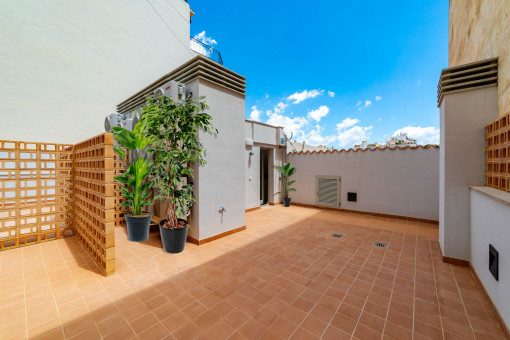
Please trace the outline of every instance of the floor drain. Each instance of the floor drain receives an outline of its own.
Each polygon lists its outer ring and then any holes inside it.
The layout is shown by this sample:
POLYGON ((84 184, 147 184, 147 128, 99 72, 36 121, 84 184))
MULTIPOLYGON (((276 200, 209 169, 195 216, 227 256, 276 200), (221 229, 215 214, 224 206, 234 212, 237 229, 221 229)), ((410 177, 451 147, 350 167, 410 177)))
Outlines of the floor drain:
POLYGON ((342 235, 334 233, 333 235, 332 233, 332 237, 338 238, 342 238, 344 235, 342 235))
POLYGON ((388 244, 380 242, 374 242, 374 245, 380 247, 387 248, 388 246, 388 244))

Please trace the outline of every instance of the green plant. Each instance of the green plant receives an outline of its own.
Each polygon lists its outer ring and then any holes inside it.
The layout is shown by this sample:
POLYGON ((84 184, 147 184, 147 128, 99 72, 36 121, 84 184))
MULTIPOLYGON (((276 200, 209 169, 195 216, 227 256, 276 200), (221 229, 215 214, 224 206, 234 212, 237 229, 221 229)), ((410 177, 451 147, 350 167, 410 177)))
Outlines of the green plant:
MULTIPOLYGON (((274 169, 275 167, 281 174, 283 178, 284 194, 284 198, 288 198, 288 193, 292 191, 296 192, 296 189, 291 187, 295 182, 295 180, 293 180, 289 181, 289 178, 296 172, 296 168, 292 167, 291 163, 288 163, 283 166, 274 165, 274 169)), ((276 195, 281 193, 282 192, 278 192, 274 194, 276 195)))
POLYGON ((189 183, 194 177, 193 164, 206 164, 203 156, 204 148, 199 136, 200 131, 213 132, 212 117, 204 111, 209 107, 203 100, 205 96, 196 101, 190 97, 180 102, 175 102, 171 99, 164 96, 158 96, 148 99, 143 109, 142 120, 149 135, 153 138, 153 142, 149 148, 149 152, 154 156, 154 163, 151 170, 158 193, 157 199, 162 199, 169 203, 165 218, 167 219, 166 227, 172 229, 179 229, 178 217, 183 218, 187 215, 187 211, 195 201, 193 187, 189 183), (184 185, 181 181, 184 176, 188 179, 188 183, 184 185))
MULTIPOLYGON (((153 202, 150 198, 153 182, 147 179, 149 175, 149 169, 151 162, 143 157, 145 149, 151 144, 151 138, 147 136, 145 130, 140 122, 135 127, 132 132, 120 127, 113 127, 114 137, 121 146, 130 150, 134 158, 128 168, 122 175, 114 177, 114 180, 121 183, 120 191, 125 200, 121 204, 123 209, 129 207, 133 216, 138 216, 143 214, 143 208, 153 202)), ((123 161, 126 162, 126 151, 119 147, 114 147, 115 151, 119 154, 123 161)))

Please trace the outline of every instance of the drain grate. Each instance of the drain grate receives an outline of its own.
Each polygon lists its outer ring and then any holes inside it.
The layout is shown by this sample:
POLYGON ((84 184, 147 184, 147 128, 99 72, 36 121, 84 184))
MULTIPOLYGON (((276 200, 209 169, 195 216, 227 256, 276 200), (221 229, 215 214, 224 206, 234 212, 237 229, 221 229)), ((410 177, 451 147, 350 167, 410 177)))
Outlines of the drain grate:
POLYGON ((342 235, 334 233, 333 235, 332 233, 332 237, 338 238, 342 238, 344 235, 342 235))
POLYGON ((374 242, 374 245, 380 247, 387 248, 388 246, 388 244, 380 242, 374 242))

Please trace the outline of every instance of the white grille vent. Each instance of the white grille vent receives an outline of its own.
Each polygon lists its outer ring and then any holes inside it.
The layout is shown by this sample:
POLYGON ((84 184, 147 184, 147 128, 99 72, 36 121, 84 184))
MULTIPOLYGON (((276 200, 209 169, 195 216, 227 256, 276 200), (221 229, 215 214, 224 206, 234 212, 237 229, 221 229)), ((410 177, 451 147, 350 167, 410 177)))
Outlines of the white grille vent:
POLYGON ((321 205, 335 207, 339 207, 340 205, 339 197, 340 185, 340 177, 324 176, 317 176, 316 189, 317 187, 316 204, 321 205))

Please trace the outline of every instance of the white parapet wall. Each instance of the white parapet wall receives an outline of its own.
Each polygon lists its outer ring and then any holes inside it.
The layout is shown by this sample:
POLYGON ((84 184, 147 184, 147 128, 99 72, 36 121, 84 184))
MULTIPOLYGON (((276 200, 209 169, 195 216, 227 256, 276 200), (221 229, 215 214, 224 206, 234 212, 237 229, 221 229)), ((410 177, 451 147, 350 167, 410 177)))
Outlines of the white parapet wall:
POLYGON ((510 323, 510 250, 509 246, 510 242, 510 193, 487 187, 479 186, 481 187, 471 187, 470 197, 471 201, 471 263, 490 298, 507 325, 510 323), (489 270, 489 245, 492 245, 499 253, 499 280, 495 279, 489 270))
POLYGON ((316 196, 316 176, 336 176, 341 178, 340 191, 340 203, 338 208, 359 211, 401 216, 437 221, 439 217, 439 148, 432 146, 427 147, 365 150, 346 150, 330 152, 298 153, 292 153, 287 156, 287 161, 292 163, 298 169, 294 177, 296 192, 290 193, 293 202, 311 205, 317 205, 316 196), (347 192, 357 193, 357 202, 351 202, 347 200, 347 192))

